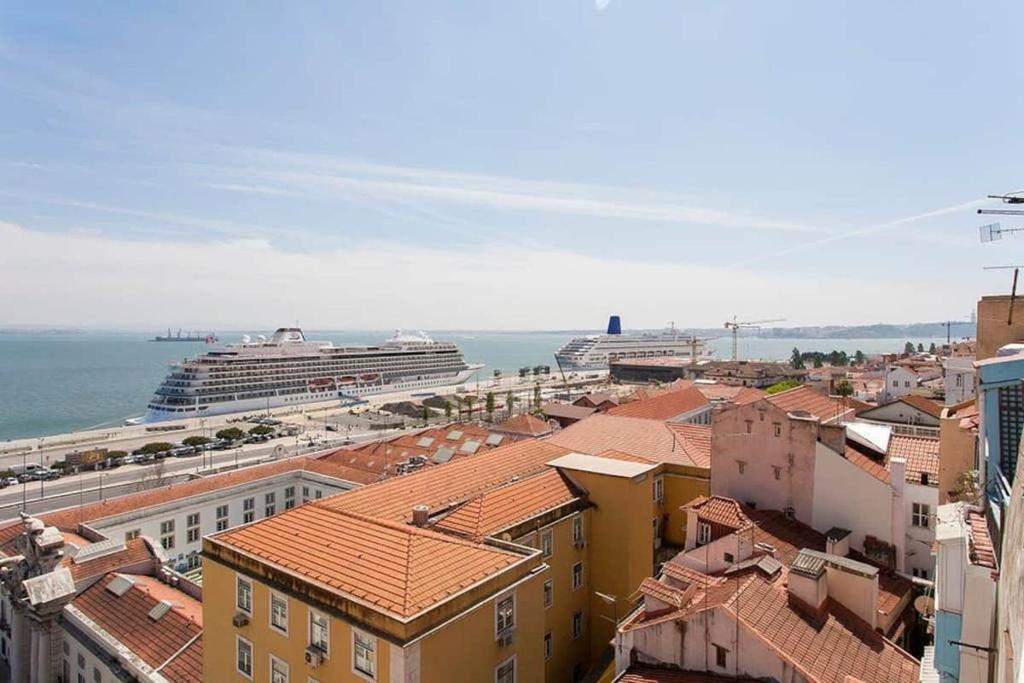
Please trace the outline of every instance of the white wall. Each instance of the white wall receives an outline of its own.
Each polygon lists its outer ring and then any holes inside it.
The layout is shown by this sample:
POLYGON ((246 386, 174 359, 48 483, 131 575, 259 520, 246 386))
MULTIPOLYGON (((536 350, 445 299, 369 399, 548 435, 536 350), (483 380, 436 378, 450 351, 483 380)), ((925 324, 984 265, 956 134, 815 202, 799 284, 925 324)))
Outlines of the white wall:
POLYGON ((905 524, 907 540, 906 547, 906 574, 913 574, 914 569, 927 572, 925 578, 933 581, 935 572, 935 559, 930 552, 935 539, 935 517, 938 506, 938 487, 907 483, 904 489, 905 513, 905 524), (925 528, 913 527, 913 506, 914 502, 928 505, 930 512, 929 526, 925 528))
POLYGON ((910 372, 903 367, 897 366, 889 370, 886 376, 886 381, 885 388, 883 393, 887 400, 891 400, 910 393, 916 388, 918 379, 916 374, 910 372))
POLYGON ((817 446, 817 460, 814 472, 814 487, 815 495, 813 506, 814 527, 823 533, 834 526, 851 530, 850 547, 862 551, 865 536, 870 535, 892 544, 892 490, 888 483, 881 481, 819 442, 817 446))
POLYGON ((973 367, 974 357, 956 357, 947 359, 944 363, 945 375, 944 383, 945 397, 945 405, 950 406, 974 397, 975 371, 973 367))

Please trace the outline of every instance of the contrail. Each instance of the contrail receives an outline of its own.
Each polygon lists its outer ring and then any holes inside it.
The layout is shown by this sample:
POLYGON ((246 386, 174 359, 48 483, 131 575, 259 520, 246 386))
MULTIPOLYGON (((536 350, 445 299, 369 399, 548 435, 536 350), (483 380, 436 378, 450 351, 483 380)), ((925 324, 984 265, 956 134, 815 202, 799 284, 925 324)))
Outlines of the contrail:
POLYGON ((739 263, 741 266, 815 247, 863 235, 881 232, 885 230, 929 218, 956 212, 988 202, 986 198, 979 198, 967 202, 906 217, 895 220, 825 237, 815 240, 807 241, 782 250, 756 256, 739 263))

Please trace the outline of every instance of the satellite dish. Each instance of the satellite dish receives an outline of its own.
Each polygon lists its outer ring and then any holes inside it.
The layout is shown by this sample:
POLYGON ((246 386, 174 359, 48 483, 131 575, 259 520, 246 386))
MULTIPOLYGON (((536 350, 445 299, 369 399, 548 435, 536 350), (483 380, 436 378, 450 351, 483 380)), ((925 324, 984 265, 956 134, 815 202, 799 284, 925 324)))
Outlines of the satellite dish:
POLYGON ((242 335, 241 340, 242 344, 246 344, 250 343, 251 339, 249 335, 242 335))
POLYGON ((914 607, 917 612, 926 618, 931 617, 935 614, 935 606, 934 599, 926 595, 919 595, 914 601, 914 607))

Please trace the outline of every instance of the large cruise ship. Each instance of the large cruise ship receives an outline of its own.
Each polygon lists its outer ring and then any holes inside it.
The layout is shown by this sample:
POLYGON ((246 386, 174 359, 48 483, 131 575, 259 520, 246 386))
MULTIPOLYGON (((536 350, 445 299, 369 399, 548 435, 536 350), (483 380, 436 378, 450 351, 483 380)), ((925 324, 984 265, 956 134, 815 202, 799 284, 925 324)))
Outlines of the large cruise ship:
POLYGON ((607 334, 574 337, 554 354, 562 371, 584 371, 607 370, 610 361, 622 359, 652 358, 670 356, 689 358, 694 354, 698 358, 704 354, 704 341, 683 333, 671 326, 660 332, 654 333, 622 334, 620 316, 610 316, 607 334))
POLYGON ((423 332, 406 336, 399 332, 378 346, 334 346, 331 342, 307 341, 299 328, 280 328, 268 340, 261 335, 255 342, 244 336, 241 343, 222 346, 170 366, 170 372, 155 393, 141 422, 154 422, 239 412, 255 411, 305 403, 342 399, 357 399, 367 395, 457 385, 469 379, 483 365, 466 363, 460 350, 454 343, 433 340, 423 332))

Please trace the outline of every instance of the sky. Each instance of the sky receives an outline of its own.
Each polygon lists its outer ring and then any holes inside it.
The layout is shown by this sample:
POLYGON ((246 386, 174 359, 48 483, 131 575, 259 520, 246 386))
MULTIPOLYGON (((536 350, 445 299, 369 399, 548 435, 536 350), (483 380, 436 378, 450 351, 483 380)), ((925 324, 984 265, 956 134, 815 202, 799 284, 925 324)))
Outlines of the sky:
POLYGON ((1011 273, 982 267, 1024 263, 1017 240, 980 245, 978 207, 997 207, 984 195, 1024 188, 1019 34, 1024 4, 937 1, 519 0, 513 2, 47 3, 8 1, 0 5, 0 325, 140 329, 272 329, 295 321, 312 329, 571 329, 600 327, 612 312, 629 328, 716 326, 727 320, 785 319, 783 326, 966 319, 980 294, 1008 292, 1011 273))

